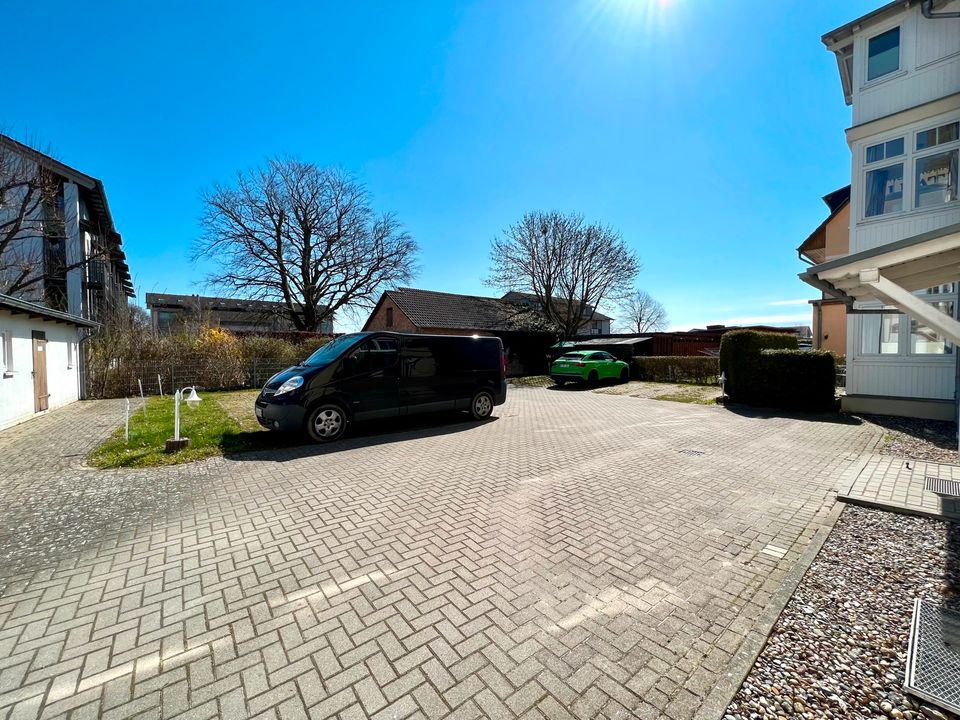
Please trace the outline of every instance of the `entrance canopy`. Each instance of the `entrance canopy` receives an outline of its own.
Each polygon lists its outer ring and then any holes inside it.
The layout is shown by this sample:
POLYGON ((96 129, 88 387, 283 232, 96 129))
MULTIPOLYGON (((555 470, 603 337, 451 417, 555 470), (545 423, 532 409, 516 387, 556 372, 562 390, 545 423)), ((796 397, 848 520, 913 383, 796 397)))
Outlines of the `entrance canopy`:
POLYGON ((851 303, 855 300, 878 300, 927 324, 954 342, 960 344, 960 322, 942 313, 912 293, 918 290, 960 280, 960 223, 810 267, 800 278, 809 284, 832 296, 844 299, 851 303))

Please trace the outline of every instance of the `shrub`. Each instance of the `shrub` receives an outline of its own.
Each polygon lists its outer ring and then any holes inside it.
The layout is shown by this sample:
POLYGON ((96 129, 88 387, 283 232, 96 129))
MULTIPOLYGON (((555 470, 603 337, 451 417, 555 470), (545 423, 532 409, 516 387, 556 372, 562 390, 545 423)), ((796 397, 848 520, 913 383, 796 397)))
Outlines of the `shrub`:
POLYGON ((764 405, 780 408, 813 411, 827 411, 835 409, 836 364, 834 355, 827 351, 763 350, 760 357, 760 371, 757 386, 762 396, 764 405))
POLYGON ((779 349, 798 350, 798 340, 796 335, 785 333, 762 332, 747 330, 736 330, 725 333, 721 340, 719 364, 720 371, 724 373, 726 378, 725 389, 727 395, 731 400, 751 404, 764 404, 758 386, 758 382, 761 372, 761 355, 763 350, 774 350, 779 349))
POLYGON ((719 373, 718 358, 709 356, 652 356, 633 358, 634 373, 637 379, 650 381, 661 382, 705 384, 716 384, 719 373))

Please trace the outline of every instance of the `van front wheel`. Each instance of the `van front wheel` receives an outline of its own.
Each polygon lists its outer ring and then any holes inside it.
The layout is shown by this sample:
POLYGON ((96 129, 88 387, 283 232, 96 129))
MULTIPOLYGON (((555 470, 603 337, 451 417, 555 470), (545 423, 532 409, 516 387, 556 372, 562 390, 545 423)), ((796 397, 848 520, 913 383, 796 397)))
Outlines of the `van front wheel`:
POLYGON ((308 436, 315 442, 331 442, 341 437, 345 431, 347 426, 346 416, 342 408, 335 404, 322 404, 311 411, 308 417, 306 428, 308 436))
POLYGON ((481 391, 475 394, 471 402, 470 409, 471 416, 476 420, 483 420, 489 418, 493 410, 494 404, 492 395, 486 391, 481 391))

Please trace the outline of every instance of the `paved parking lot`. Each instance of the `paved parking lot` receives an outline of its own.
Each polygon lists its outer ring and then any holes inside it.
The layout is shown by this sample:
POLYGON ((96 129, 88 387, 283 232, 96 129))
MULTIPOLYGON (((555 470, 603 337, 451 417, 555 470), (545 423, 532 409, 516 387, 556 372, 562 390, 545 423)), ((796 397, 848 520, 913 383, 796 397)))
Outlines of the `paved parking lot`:
POLYGON ((512 390, 496 419, 480 425, 446 419, 345 440, 331 448, 304 447, 149 471, 94 471, 81 466, 82 454, 116 422, 119 403, 79 404, 0 435, 0 717, 225 717, 692 718, 719 681, 808 542, 825 522, 841 479, 876 442, 871 426, 741 414, 725 409, 582 392, 533 388, 512 390))

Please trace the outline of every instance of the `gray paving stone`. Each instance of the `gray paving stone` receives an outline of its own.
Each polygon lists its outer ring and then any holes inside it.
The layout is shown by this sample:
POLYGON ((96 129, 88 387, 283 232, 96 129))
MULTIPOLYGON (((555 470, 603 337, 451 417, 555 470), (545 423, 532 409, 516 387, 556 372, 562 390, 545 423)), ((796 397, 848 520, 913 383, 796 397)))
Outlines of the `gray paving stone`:
POLYGON ((878 439, 870 426, 775 417, 586 392, 517 388, 487 424, 442 419, 400 427, 384 435, 359 435, 327 448, 303 447, 151 470, 98 471, 83 466, 84 454, 120 422, 121 402, 79 403, 0 435, 0 668, 0 715, 54 718, 87 713, 109 717, 542 717, 692 717, 815 532, 827 519, 836 489, 878 439))

